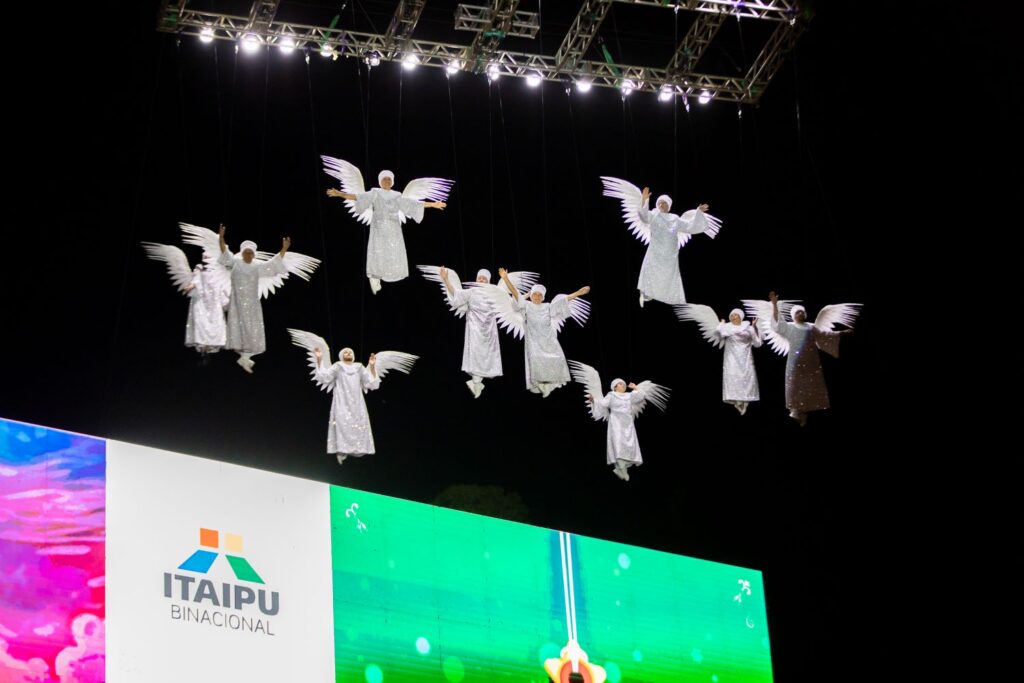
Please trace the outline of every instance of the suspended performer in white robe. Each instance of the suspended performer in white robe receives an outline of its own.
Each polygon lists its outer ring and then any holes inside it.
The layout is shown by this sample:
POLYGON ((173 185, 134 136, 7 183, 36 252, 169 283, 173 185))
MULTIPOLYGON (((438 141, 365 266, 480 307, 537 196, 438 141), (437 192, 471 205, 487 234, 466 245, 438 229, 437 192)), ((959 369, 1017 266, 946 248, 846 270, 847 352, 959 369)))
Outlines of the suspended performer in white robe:
POLYGON ((680 215, 671 214, 672 199, 667 195, 660 195, 656 202, 657 211, 651 212, 648 207, 650 192, 648 187, 641 190, 627 181, 611 177, 601 177, 604 187, 603 195, 620 199, 624 219, 631 232, 643 243, 648 246, 641 268, 637 286, 640 293, 640 307, 647 301, 655 300, 674 305, 686 303, 679 267, 678 251, 689 241, 691 235, 703 233, 714 239, 722 225, 720 220, 707 213, 708 205, 703 204, 680 215))
POLYGON ((760 330, 773 350, 787 357, 785 376, 785 395, 790 417, 805 427, 808 412, 829 409, 829 400, 818 349, 838 358, 840 336, 852 334, 852 326, 858 315, 861 303, 846 303, 827 306, 821 309, 816 320, 808 324, 805 308, 793 301, 780 302, 775 292, 770 292, 769 301, 743 300, 747 311, 761 321, 768 319, 769 323, 759 322, 760 330), (837 323, 848 328, 837 332, 833 329, 837 323), (787 307, 792 323, 784 320, 787 307))
POLYGON ((625 481, 629 480, 628 468, 642 464, 643 460, 635 429, 635 419, 650 402, 662 411, 666 409, 670 391, 667 387, 649 381, 633 384, 617 378, 613 380, 610 386, 611 391, 601 396, 601 380, 597 369, 577 361, 569 361, 573 378, 577 382, 584 385, 586 397, 592 418, 596 421, 604 420, 608 422, 606 456, 608 464, 613 466, 615 475, 625 481))
POLYGON ((750 402, 759 401, 759 388, 752 350, 761 346, 763 342, 754 318, 753 323, 745 321, 743 311, 737 308, 730 312, 728 322, 719 319, 712 307, 696 304, 685 304, 674 307, 677 317, 682 321, 694 321, 698 323, 703 337, 715 347, 725 349, 723 359, 722 401, 733 406, 744 416, 750 402))
POLYGON ((225 268, 215 261, 211 263, 201 261, 190 271, 186 255, 179 247, 149 242, 142 242, 149 258, 166 263, 168 272, 178 291, 189 296, 190 302, 185 334, 185 345, 194 349, 204 356, 218 351, 226 344, 225 310, 229 302, 230 288, 230 278, 225 268))
POLYGON ((256 243, 246 240, 240 246, 240 256, 236 257, 227 247, 225 240, 226 228, 221 224, 219 234, 195 225, 180 224, 185 243, 203 246, 205 259, 213 258, 230 273, 231 292, 226 319, 226 348, 237 352, 239 356, 237 363, 250 374, 254 365, 252 357, 264 352, 266 348, 263 314, 260 299, 269 297, 292 273, 307 281, 320 263, 318 259, 295 253, 289 253, 291 241, 288 237, 283 238, 281 250, 276 254, 257 251, 256 243))
POLYGON ((522 297, 504 268, 499 268, 499 274, 511 296, 497 289, 486 289, 496 309, 499 325, 516 338, 525 338, 525 372, 527 389, 546 398, 554 390, 568 383, 571 379, 565 357, 558 340, 558 335, 567 319, 571 317, 582 327, 589 316, 590 303, 580 297, 589 293, 590 287, 586 286, 568 295, 557 295, 550 304, 544 303, 546 289, 543 285, 535 284, 531 287, 528 300, 522 297))
POLYGON ((367 255, 366 274, 374 295, 381 289, 381 282, 396 282, 409 277, 409 267, 402 227, 408 217, 420 224, 425 208, 444 209, 453 181, 440 178, 423 178, 412 180, 401 193, 391 189, 394 183, 394 174, 386 169, 378 174, 379 187, 366 191, 360 170, 347 161, 322 155, 325 172, 340 181, 341 191, 333 188, 326 191, 329 197, 343 198, 351 214, 370 227, 367 255))
MULTIPOLYGON (((462 365, 461 369, 471 377, 466 383, 474 398, 479 398, 484 387, 483 380, 503 375, 497 321, 497 314, 493 303, 485 288, 500 288, 501 293, 509 294, 503 281, 500 285, 490 285, 491 273, 486 269, 479 269, 475 282, 464 288, 456 272, 443 266, 417 266, 426 279, 440 283, 451 310, 460 318, 466 317, 462 365)), ((514 272, 509 274, 509 278, 521 293, 525 292, 536 282, 537 274, 529 272, 514 272)))
POLYGON ((322 390, 333 393, 332 403, 327 438, 327 453, 335 456, 340 465, 348 457, 356 457, 375 453, 374 441, 364 397, 365 393, 378 389, 382 380, 391 369, 408 374, 419 357, 396 351, 382 351, 371 355, 366 366, 356 362, 353 350, 345 347, 339 354, 339 362, 325 367, 324 357, 330 358, 330 349, 323 338, 313 333, 295 329, 289 329, 293 344, 307 350, 307 355, 313 379, 322 390))

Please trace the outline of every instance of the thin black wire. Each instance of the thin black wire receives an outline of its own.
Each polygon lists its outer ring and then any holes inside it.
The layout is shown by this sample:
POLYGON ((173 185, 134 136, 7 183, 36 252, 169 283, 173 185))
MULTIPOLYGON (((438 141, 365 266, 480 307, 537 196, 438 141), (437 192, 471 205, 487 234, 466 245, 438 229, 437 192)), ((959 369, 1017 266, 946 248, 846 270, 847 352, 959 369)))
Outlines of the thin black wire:
POLYGON ((509 189, 510 209, 510 213, 512 220, 517 262, 522 264, 522 254, 520 246, 520 242, 516 209, 516 203, 514 193, 507 140, 507 134, 505 120, 503 110, 503 102, 500 81, 497 88, 498 92, 499 113, 501 122, 504 153, 505 157, 506 173, 509 189))
MULTIPOLYGON (((228 138, 226 148, 227 152, 226 156, 225 173, 229 173, 231 168, 233 132, 233 125, 235 110, 235 98, 237 78, 238 48, 237 43, 234 47, 234 58, 232 70, 231 106, 229 115, 228 126, 228 138)), ((226 182, 224 188, 224 203, 222 213, 223 217, 221 222, 226 225, 229 219, 230 199, 230 191, 231 187, 230 182, 226 182)))
POLYGON ((157 100, 165 56, 167 41, 160 44, 154 76, 151 81, 153 85, 149 113, 139 167, 136 177, 136 183, 129 226, 121 285, 119 290, 111 334, 104 400, 105 422, 109 425, 111 410, 113 388, 114 368, 119 367, 117 347, 121 324, 125 297, 128 287, 130 265, 133 260, 131 256, 136 244, 138 216, 143 192, 145 173, 152 141, 152 132, 157 100))
MULTIPOLYGON (((455 176, 455 191, 461 193, 461 182, 458 168, 455 119, 451 89, 450 78, 446 78, 446 82, 450 115, 450 130, 452 146, 452 154, 455 176)), ((456 198, 456 206, 458 217, 461 254, 461 262, 462 272, 464 275, 469 272, 465 246, 465 238, 462 209, 462 202, 456 198)))
POLYGON ((183 82, 181 47, 181 41, 180 37, 176 39, 177 53, 177 66, 180 118, 181 122, 180 126, 182 138, 181 142, 184 171, 183 175, 186 200, 186 215, 192 216, 192 207, 190 183, 191 176, 188 155, 188 145, 187 122, 185 102, 185 92, 183 82))
POLYGON ((262 239, 263 228, 264 204, 264 194, 265 159, 267 130, 267 115, 269 104, 269 70, 270 58, 268 45, 265 57, 265 77, 263 111, 263 118, 261 136, 260 158, 258 172, 258 204, 259 208, 257 219, 258 234, 262 239))
MULTIPOLYGON (((577 139, 576 127, 572 101, 571 90, 567 88, 567 97, 570 120, 570 127, 573 149, 573 156, 575 163, 580 206, 580 219, 587 255, 589 270, 593 286, 599 288, 600 284, 594 265, 589 229, 586 216, 586 207, 582 177, 582 171, 579 154, 579 146, 577 139)), ((596 309, 592 309, 590 317, 594 319, 594 323, 598 328, 598 350, 602 368, 606 366, 606 359, 601 331, 601 319, 597 314, 596 309)))
POLYGON ((310 118, 312 137, 312 144, 315 197, 320 228, 323 260, 321 266, 323 270, 323 277, 327 310, 328 332, 327 336, 330 347, 335 348, 333 333, 334 328, 330 292, 330 281, 328 268, 330 260, 327 256, 326 233, 324 222, 322 201, 319 182, 319 145, 317 139, 314 99, 310 67, 308 59, 306 65, 310 118))

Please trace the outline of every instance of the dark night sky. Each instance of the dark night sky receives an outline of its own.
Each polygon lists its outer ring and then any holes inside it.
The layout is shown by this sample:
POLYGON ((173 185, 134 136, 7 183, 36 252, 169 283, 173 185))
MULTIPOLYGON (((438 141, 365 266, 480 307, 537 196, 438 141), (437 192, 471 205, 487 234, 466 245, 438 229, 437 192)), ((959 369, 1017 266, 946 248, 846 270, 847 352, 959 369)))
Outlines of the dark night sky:
MULTIPOLYGON (((115 11, 110 35, 96 30, 89 46, 60 58, 44 55, 18 90, 34 101, 28 120, 9 127, 14 192, 36 208, 10 225, 40 259, 34 273, 14 273, 14 353, 4 354, 0 415, 427 502, 454 483, 496 484, 523 496, 532 523, 764 570, 778 680, 822 680, 842 661, 845 670, 871 675, 878 664, 857 655, 898 637, 898 625, 877 615, 896 609, 933 536, 925 527, 932 499, 945 497, 924 482, 937 471, 922 442, 934 395, 955 373, 923 375, 933 365, 896 337, 910 300, 924 291, 935 297, 940 242, 963 250, 952 286, 983 257, 993 278, 1007 277, 995 253, 974 255, 970 231, 1020 227, 1020 212, 1000 216, 990 199, 1019 192, 1019 170, 986 178, 980 156, 1019 160, 1019 63, 996 24, 955 3, 904 3, 905 16, 880 18, 860 2, 825 2, 756 109, 722 102, 677 109, 637 93, 624 104, 616 91, 596 88, 584 96, 547 82, 540 93, 514 78, 489 86, 485 77, 383 64, 370 76, 353 60, 238 54, 228 42, 212 46, 155 32, 155 2, 115 11), (604 378, 651 379, 674 388, 667 414, 649 410, 637 422, 646 463, 624 484, 604 464, 605 425, 589 421, 578 384, 562 388, 545 400, 524 391, 522 343, 502 337, 505 373, 474 402, 459 371, 463 324, 448 313, 435 286, 415 276, 371 296, 364 275, 363 229, 323 192, 330 186, 317 161, 321 153, 351 160, 369 181, 386 166, 404 182, 429 174, 458 180, 448 208, 405 228, 411 264, 450 264, 467 280, 480 267, 538 270, 552 293, 591 284, 594 311, 585 329, 570 323, 560 338, 568 357, 597 366, 604 378), (742 298, 766 298, 769 290, 807 302, 810 311, 843 300, 866 304, 856 332, 824 366, 834 407, 801 430, 785 415, 782 381, 784 360, 763 349, 756 353, 762 399, 742 418, 720 402, 721 356, 660 303, 638 309, 634 285, 644 249, 622 226, 617 202, 601 196, 599 175, 617 175, 673 196, 678 209, 706 201, 725 224, 717 240, 697 237, 680 253, 687 298, 725 313, 742 298), (325 259, 310 284, 294 278, 264 304, 269 348, 249 377, 223 352, 206 368, 181 343, 188 303, 173 291, 162 265, 145 260, 139 241, 176 242, 178 221, 228 226, 229 243, 251 238, 270 251, 289 233, 296 251, 325 259), (303 352, 289 344, 285 327, 309 329, 364 356, 389 347, 422 356, 412 376, 392 375, 368 400, 378 453, 340 467, 323 452, 330 399, 309 381, 303 352), (967 92, 986 93, 971 108, 967 92)), ((668 10, 616 6, 600 32, 613 54, 638 63, 667 63, 677 29, 668 10)), ((753 21, 728 24, 708 63, 725 72, 753 56, 765 37, 753 21)), ((343 10, 341 26, 384 30, 394 3, 367 1, 343 10)), ((577 3, 544 3, 543 51, 554 53, 577 3)), ((431 2, 416 36, 469 42, 450 28, 450 2, 431 2)), ((289 17, 328 22, 338 6, 319 1, 285 6, 289 17)))

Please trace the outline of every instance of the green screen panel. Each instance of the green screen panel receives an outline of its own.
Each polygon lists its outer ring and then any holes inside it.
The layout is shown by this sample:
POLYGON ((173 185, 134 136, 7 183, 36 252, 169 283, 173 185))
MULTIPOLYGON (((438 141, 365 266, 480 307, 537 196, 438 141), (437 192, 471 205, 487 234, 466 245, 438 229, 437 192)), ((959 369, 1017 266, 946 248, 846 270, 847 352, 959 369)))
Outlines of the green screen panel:
POLYGON ((434 681, 548 681, 544 660, 558 658, 569 639, 570 624, 574 622, 576 639, 591 663, 604 668, 609 683, 701 681, 713 683, 770 682, 772 678, 762 579, 757 571, 465 513, 334 486, 331 495, 336 681, 368 683, 434 681), (565 536, 572 569, 563 560, 561 537, 565 536))

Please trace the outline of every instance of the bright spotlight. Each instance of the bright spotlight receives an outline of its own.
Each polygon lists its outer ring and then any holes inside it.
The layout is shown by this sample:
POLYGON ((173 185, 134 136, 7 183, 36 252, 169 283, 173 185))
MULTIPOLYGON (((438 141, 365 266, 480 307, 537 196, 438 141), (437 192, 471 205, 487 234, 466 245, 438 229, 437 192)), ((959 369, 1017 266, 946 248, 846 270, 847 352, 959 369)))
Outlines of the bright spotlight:
POLYGON ((249 33, 242 38, 242 47, 244 51, 250 54, 257 52, 260 46, 260 40, 255 34, 249 33))

